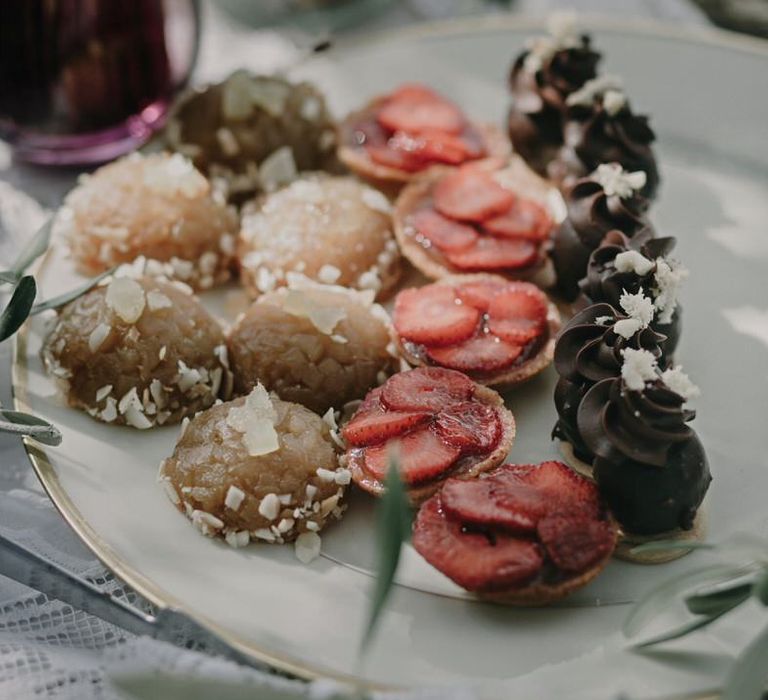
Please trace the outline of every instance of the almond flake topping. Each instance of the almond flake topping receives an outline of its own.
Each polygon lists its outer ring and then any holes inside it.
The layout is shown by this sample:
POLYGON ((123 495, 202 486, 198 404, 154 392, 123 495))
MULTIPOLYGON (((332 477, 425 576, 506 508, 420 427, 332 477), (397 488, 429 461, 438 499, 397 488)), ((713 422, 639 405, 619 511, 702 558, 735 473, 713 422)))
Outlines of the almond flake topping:
POLYGON ((589 107, 598 98, 602 98, 609 91, 620 92, 623 87, 623 82, 618 76, 609 74, 604 74, 593 79, 586 81, 580 89, 572 93, 567 97, 566 102, 567 106, 580 106, 589 107))
POLYGON ((259 383, 246 398, 244 405, 232 407, 229 411, 226 420, 227 424, 235 430, 243 434, 243 443, 251 456, 257 456, 271 453, 279 449, 279 440, 274 425, 278 417, 268 393, 264 387, 259 383))
POLYGON ((306 532, 299 535, 295 542, 295 556, 304 564, 308 564, 319 556, 321 549, 321 537, 315 532, 306 532))
POLYGON ((98 351, 108 336, 111 331, 111 326, 100 322, 94 329, 89 336, 88 343, 89 349, 92 353, 98 351))
POLYGON ((294 316, 307 318, 320 332, 326 335, 332 335, 337 324, 347 316, 346 311, 340 307, 331 307, 317 303, 305 292, 289 289, 280 296, 284 310, 294 316))
POLYGON ((230 485, 225 496, 224 505, 232 510, 237 511, 241 507, 246 495, 241 489, 234 485, 230 485))
POLYGON ((160 292, 154 290, 147 293, 147 304, 151 312, 164 308, 169 308, 173 306, 170 298, 160 292))
POLYGON ((140 318, 144 310, 146 302, 144 291, 139 283, 129 278, 124 277, 112 279, 106 290, 105 301, 108 307, 120 318, 126 323, 133 324, 140 318))
POLYGON ((279 498, 275 493, 269 493, 264 497, 260 503, 258 510, 259 513, 268 520, 272 521, 276 519, 280 513, 281 505, 279 498))

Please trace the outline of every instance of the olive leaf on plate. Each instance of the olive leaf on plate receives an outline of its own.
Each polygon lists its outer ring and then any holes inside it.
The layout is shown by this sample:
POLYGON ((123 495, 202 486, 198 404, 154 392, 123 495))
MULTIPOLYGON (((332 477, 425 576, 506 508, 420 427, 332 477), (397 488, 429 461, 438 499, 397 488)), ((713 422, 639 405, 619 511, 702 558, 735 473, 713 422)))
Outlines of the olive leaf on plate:
MULTIPOLYGON (((706 627, 748 601, 754 601, 768 608, 768 542, 754 535, 738 534, 716 546, 706 543, 694 544, 687 542, 654 542, 635 548, 636 552, 657 551, 682 548, 707 550, 722 555, 724 561, 703 566, 672 577, 650 591, 636 603, 624 623, 623 632, 627 638, 636 637, 652 623, 676 604, 685 609, 686 619, 678 625, 635 643, 635 649, 643 649, 680 638, 706 627)), ((735 660, 722 689, 721 700, 761 700, 768 678, 768 624, 735 660)))
MULTIPOLYGON (((13 285, 11 296, 0 315, 0 343, 14 335, 29 317, 47 310, 58 308, 74 300, 92 288, 114 271, 110 270, 89 280, 75 289, 60 296, 35 304, 37 293, 37 285, 33 276, 24 273, 47 249, 50 239, 53 218, 49 218, 34 235, 18 256, 9 270, 0 271, 0 285, 13 285)), ((42 443, 54 446, 60 444, 62 437, 57 428, 41 418, 23 412, 0 409, 0 432, 4 432, 33 438, 42 443)))
POLYGON ((378 566, 376 579, 370 605, 367 625, 360 644, 360 655, 364 654, 372 638, 393 586, 394 578, 400 559, 402 544, 410 539, 412 513, 399 472, 399 460, 395 457, 391 457, 385 483, 386 489, 377 506, 376 523, 376 550, 378 554, 378 566))

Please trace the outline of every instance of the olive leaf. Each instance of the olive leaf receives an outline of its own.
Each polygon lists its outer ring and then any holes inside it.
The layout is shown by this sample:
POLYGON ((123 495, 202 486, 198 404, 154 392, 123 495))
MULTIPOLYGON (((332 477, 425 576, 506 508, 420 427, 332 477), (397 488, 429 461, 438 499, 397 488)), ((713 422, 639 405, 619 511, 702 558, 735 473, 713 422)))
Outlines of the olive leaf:
POLYGON ((27 318, 32 310, 37 289, 33 276, 24 276, 19 279, 10 300, 0 316, 0 342, 14 334, 27 318))
POLYGON ((49 243, 52 229, 53 217, 50 217, 38 230, 33 236, 19 255, 11 268, 10 273, 18 277, 39 257, 47 250, 49 243))
POLYGON ((386 491, 380 500, 377 508, 376 529, 376 546, 378 554, 378 570, 369 612, 367 626, 360 645, 360 654, 364 653, 373 635, 392 588, 402 549, 402 543, 410 538, 411 514, 404 486, 399 474, 399 460, 391 456, 387 476, 385 482, 386 491))
POLYGON ((753 581, 749 580, 724 587, 719 587, 715 590, 708 592, 693 594, 685 599, 686 606, 691 613, 697 615, 710 615, 730 610, 745 601, 752 596, 754 587, 753 581))
POLYGON ((30 437, 46 445, 56 446, 61 443, 62 437, 58 429, 46 421, 33 415, 21 412, 9 410, 0 410, 0 431, 30 437))
POLYGON ((720 700, 760 700, 763 696, 763 692, 768 675, 768 625, 760 633, 741 653, 730 670, 726 680, 723 694, 720 700))
POLYGON ((11 284, 16 284, 19 278, 13 271, 9 270, 0 271, 0 283, 11 284))
POLYGON ((683 573, 665 581, 650 591, 637 602, 626 619, 623 626, 623 632, 626 637, 630 638, 635 636, 670 605, 677 600, 680 594, 700 584, 712 584, 726 581, 741 577, 748 572, 741 566, 722 564, 712 564, 683 573))
POLYGON ((115 268, 112 268, 90 279, 81 285, 61 295, 37 304, 31 308, 31 315, 35 315, 50 309, 56 309, 69 303, 84 294, 97 285, 106 277, 112 274, 115 268))
POLYGON ((679 626, 639 643, 634 645, 634 649, 642 649, 665 642, 681 638, 697 630, 707 626, 740 604, 739 602, 715 614, 697 617, 679 626))
POLYGON ((658 540, 660 541, 649 542, 632 548, 630 551, 633 554, 664 552, 675 550, 689 550, 700 549, 711 550, 715 548, 714 544, 703 542, 698 542, 686 540, 681 541, 675 540, 658 540))

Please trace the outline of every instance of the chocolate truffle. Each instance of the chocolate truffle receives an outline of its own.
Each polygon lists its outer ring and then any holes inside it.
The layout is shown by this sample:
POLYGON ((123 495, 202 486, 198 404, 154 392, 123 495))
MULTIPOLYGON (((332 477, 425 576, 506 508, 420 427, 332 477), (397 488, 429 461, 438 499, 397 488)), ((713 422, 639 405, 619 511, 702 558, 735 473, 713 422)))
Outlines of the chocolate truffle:
POLYGON ((602 164, 588 176, 577 181, 566 195, 567 216, 555 234, 552 258, 557 276, 557 289, 567 301, 575 301, 579 292, 578 282, 585 276, 590 254, 600 245, 608 232, 617 228, 631 239, 645 229, 650 229, 649 237, 653 235, 646 213, 649 202, 639 193, 645 182, 644 172, 627 173, 618 164, 602 164))
POLYGON ((634 114, 628 100, 621 88, 621 81, 613 76, 605 75, 586 82, 583 87, 566 98, 566 112, 563 134, 563 144, 557 156, 548 166, 548 176, 565 189, 603 163, 618 162, 626 171, 642 171, 647 176, 640 193, 653 199, 660 181, 655 156, 651 145, 656 136, 649 125, 647 116, 634 114))
POLYGON ((508 133, 516 151, 540 174, 545 174, 547 164, 557 153, 563 142, 563 121, 567 97, 595 77, 600 55, 591 48, 590 37, 577 32, 569 17, 555 14, 549 28, 549 35, 536 38, 515 60, 510 77, 512 101, 508 116, 508 133))

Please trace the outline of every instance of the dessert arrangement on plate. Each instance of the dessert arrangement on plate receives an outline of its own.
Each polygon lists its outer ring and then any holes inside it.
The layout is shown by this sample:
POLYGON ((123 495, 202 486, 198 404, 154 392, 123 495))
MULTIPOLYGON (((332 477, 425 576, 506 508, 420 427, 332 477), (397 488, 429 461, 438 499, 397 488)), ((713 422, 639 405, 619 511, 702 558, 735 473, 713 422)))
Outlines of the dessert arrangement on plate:
POLYGON ((512 100, 504 129, 471 119, 458 104, 424 84, 392 86, 335 124, 321 92, 313 85, 237 72, 224 82, 192 93, 177 102, 158 149, 129 155, 82 177, 55 216, 54 233, 83 275, 115 270, 100 284, 60 311, 43 345, 43 364, 68 404, 98 421, 140 431, 181 424, 173 452, 160 456, 159 487, 201 533, 235 547, 293 544, 302 563, 319 555, 323 527, 341 527, 350 488, 381 496, 390 464, 396 464, 414 510, 413 547, 433 568, 481 599, 516 605, 542 605, 559 599, 593 580, 614 556, 650 562, 631 548, 648 539, 701 537, 702 506, 711 478, 704 448, 691 425, 696 387, 676 362, 682 316, 677 294, 688 272, 673 254, 676 239, 654 228, 649 213, 660 182, 649 119, 635 112, 618 78, 598 71, 601 58, 588 36, 561 21, 514 60, 510 78, 512 100), (546 371, 557 373, 552 435, 541 434, 541 463, 521 464, 515 460, 515 387, 546 371), (217 317, 202 304, 213 289, 240 284, 248 302, 235 319, 217 317), (564 461, 546 459, 548 440, 559 439, 564 461))

